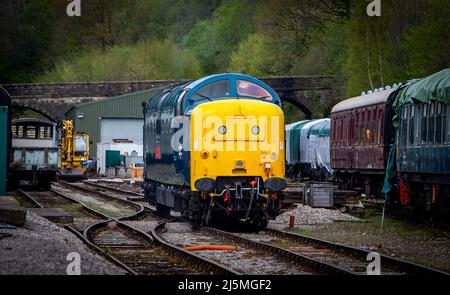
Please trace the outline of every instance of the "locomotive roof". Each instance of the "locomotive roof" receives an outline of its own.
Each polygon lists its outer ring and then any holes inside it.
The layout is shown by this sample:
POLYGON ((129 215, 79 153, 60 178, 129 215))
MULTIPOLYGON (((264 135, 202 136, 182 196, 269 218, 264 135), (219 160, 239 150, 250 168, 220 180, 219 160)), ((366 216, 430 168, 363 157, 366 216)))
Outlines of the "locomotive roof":
POLYGON ((280 98, 272 88, 263 82, 253 77, 247 75, 235 73, 222 73, 204 77, 193 81, 185 81, 184 83, 167 88, 163 90, 149 99, 144 112, 153 111, 167 107, 176 105, 178 98, 182 95, 184 95, 183 101, 181 106, 177 106, 186 114, 188 114, 198 105, 208 101, 234 98, 241 97, 252 99, 259 99, 281 106, 280 98), (257 97, 250 95, 238 94, 237 83, 238 80, 249 81, 251 86, 253 84, 264 90, 269 96, 257 97), (228 80, 229 89, 226 93, 210 96, 201 95, 197 92, 204 87, 213 83, 222 81, 223 80, 228 80), (200 96, 195 98, 195 95, 200 96))
POLYGON ((396 90, 396 88, 390 89, 365 95, 354 97, 343 101, 335 105, 330 113, 335 113, 349 110, 363 107, 382 103, 386 103, 387 100, 390 94, 396 90))

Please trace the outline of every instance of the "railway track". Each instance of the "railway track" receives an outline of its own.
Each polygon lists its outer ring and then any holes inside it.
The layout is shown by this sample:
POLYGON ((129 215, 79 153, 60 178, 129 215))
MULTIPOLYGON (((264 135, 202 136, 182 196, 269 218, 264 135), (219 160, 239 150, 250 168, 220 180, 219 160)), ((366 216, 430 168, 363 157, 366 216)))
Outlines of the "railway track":
POLYGON ((83 231, 82 238, 85 242, 92 245, 120 262, 123 267, 133 274, 239 274, 214 262, 167 243, 158 236, 146 233, 158 225, 169 221, 166 217, 158 217, 153 209, 125 199, 124 196, 113 196, 108 193, 98 191, 83 185, 64 183, 57 183, 62 187, 84 192, 94 198, 113 200, 121 200, 120 204, 127 206, 135 206, 135 212, 123 216, 115 217, 105 215, 106 219, 92 224, 83 231))
POLYGON ((108 183, 108 185, 97 183, 99 182, 87 181, 83 181, 83 183, 89 185, 93 187, 101 188, 106 190, 113 191, 131 196, 136 198, 145 196, 142 193, 122 188, 122 184, 114 183, 108 183))
POLYGON ((193 231, 188 225, 181 223, 168 223, 159 226, 156 230, 156 234, 166 241, 178 247, 213 245, 215 248, 224 246, 232 248, 228 250, 212 251, 200 251, 198 255, 205 257, 229 268, 239 273, 247 275, 282 275, 305 274, 326 275, 324 274, 343 275, 352 275, 353 273, 335 266, 311 259, 290 251, 277 247, 264 244, 259 242, 247 240, 230 233, 211 228, 203 228, 198 231, 193 231))
MULTIPOLYGON (((233 233, 209 227, 202 228, 198 231, 188 230, 171 238, 171 228, 180 223, 171 223, 175 218, 157 216, 152 207, 128 200, 127 196, 136 194, 132 192, 122 192, 116 188, 100 187, 84 183, 80 184, 58 183, 57 187, 75 191, 106 202, 116 202, 115 205, 135 209, 121 216, 111 216, 94 210, 75 197, 70 197, 58 190, 46 192, 20 192, 38 207, 52 207, 67 208, 74 217, 74 226, 65 226, 92 248, 133 274, 318 274, 349 275, 366 274, 368 251, 273 229, 268 229, 259 234, 245 233, 233 233), (187 240, 189 245, 210 242, 221 245, 231 245, 237 248, 232 251, 205 251, 193 253, 183 249, 187 240)), ((384 255, 380 255, 383 274, 404 274, 449 275, 444 272, 384 255)))
POLYGON ((146 211, 143 205, 126 199, 126 196, 114 195, 90 188, 82 183, 77 183, 77 184, 60 181, 53 184, 57 191, 63 193, 70 193, 73 197, 75 199, 85 204, 89 207, 93 207, 97 208, 107 215, 113 218, 119 218, 121 219, 129 217, 135 218, 139 215, 143 215, 146 211))
POLYGON ((69 213, 73 218, 73 222, 72 226, 78 231, 81 232, 89 225, 103 219, 107 219, 107 216, 80 203, 76 200, 64 194, 53 190, 47 191, 28 191, 18 190, 19 193, 38 208, 60 208, 69 213))
POLYGON ((168 275, 179 274, 230 274, 227 270, 219 266, 199 257, 195 257, 190 253, 186 253, 180 254, 181 250, 170 248, 160 247, 159 243, 155 243, 154 238, 146 233, 117 220, 110 220, 94 224, 85 230, 84 234, 87 238, 91 242, 124 263, 137 274, 145 275, 162 274, 168 275))
MULTIPOLYGON (((295 252, 307 257, 328 263, 350 271, 356 274, 366 274, 367 265, 369 264, 367 257, 370 252, 359 248, 347 246, 326 241, 290 233, 273 229, 268 229, 262 234, 234 234, 241 238, 252 241, 264 240, 266 244, 273 246, 280 247, 289 251, 295 252)), ((382 274, 389 275, 447 275, 449 274, 435 269, 396 258, 380 254, 381 269, 382 274)))

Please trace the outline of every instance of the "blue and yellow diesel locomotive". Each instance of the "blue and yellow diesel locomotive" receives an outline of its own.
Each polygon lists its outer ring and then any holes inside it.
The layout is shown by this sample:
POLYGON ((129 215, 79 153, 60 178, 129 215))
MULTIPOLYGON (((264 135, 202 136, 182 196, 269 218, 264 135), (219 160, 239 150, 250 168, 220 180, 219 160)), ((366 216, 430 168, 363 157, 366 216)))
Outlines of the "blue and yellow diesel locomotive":
POLYGON ((284 119, 280 100, 275 91, 261 81, 247 75, 226 73, 206 77, 163 90, 144 104, 144 136, 145 180, 143 184, 146 200, 155 205, 158 211, 163 214, 174 210, 190 217, 197 223, 208 224, 210 220, 225 219, 244 219, 263 229, 281 210, 282 191, 286 185, 284 177, 284 119))

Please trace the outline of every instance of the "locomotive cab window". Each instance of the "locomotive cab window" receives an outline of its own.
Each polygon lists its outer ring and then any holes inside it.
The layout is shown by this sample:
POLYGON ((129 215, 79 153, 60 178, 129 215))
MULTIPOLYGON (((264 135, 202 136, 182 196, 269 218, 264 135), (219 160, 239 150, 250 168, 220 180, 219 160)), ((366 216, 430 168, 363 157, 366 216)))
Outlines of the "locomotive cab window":
POLYGON ((221 97, 225 97, 230 95, 230 85, 229 80, 225 79, 226 80, 219 80, 208 84, 202 87, 198 90, 192 95, 192 100, 200 99, 205 98, 207 99, 221 97))
POLYGON ((237 80, 236 85, 237 90, 237 94, 240 96, 244 96, 263 99, 265 100, 269 100, 269 101, 273 99, 270 93, 267 91, 262 87, 254 83, 248 81, 242 80, 237 80))
POLYGON ((87 145, 88 147, 87 136, 85 135, 77 135, 79 136, 75 136, 75 155, 78 156, 86 156, 87 154, 87 145))

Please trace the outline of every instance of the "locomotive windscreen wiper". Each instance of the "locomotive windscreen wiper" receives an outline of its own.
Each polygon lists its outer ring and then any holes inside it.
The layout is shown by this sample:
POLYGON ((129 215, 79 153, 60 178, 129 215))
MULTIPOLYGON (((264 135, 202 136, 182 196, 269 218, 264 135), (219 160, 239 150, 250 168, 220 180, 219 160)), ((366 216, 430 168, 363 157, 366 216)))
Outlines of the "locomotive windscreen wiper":
POLYGON ((195 94, 210 101, 212 101, 212 99, 206 96, 199 93, 200 92, 196 92, 193 94, 195 94))

